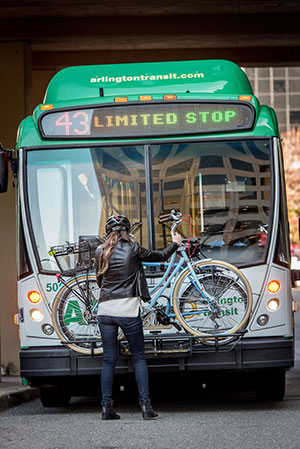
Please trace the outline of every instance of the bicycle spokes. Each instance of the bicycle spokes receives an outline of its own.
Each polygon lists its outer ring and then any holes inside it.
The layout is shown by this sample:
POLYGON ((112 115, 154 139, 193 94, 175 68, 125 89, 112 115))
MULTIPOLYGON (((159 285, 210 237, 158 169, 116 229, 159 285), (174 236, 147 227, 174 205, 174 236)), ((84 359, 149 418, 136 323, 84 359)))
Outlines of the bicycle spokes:
POLYGON ((100 333, 97 321, 97 315, 99 292, 99 288, 96 282, 94 275, 90 275, 87 280, 86 276, 82 275, 65 283, 54 300, 52 317, 55 329, 62 341, 76 351, 88 354, 91 353, 91 346, 94 345, 95 349, 95 353, 102 351, 102 346, 100 333))
POLYGON ((252 298, 247 282, 240 271, 228 264, 221 262, 213 261, 209 263, 201 262, 197 263, 197 270, 195 271, 198 279, 198 283, 190 281, 190 272, 183 273, 174 289, 174 302, 175 310, 178 315, 179 319, 188 331, 197 335, 214 335, 218 333, 231 333, 243 326, 249 317, 252 298), (201 292, 198 286, 201 285, 201 292))

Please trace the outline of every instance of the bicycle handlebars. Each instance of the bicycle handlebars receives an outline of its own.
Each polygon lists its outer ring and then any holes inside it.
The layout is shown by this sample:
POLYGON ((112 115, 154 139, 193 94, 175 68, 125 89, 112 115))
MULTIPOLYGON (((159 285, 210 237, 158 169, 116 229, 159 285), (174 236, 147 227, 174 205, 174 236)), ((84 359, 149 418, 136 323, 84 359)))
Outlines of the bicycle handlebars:
POLYGON ((160 215, 158 221, 159 224, 161 224, 169 221, 170 214, 166 214, 164 215, 160 215))
POLYGON ((169 214, 161 215, 159 218, 158 223, 161 224, 167 222, 174 222, 177 224, 179 224, 180 223, 182 219, 182 215, 181 213, 176 211, 177 210, 172 210, 169 214))

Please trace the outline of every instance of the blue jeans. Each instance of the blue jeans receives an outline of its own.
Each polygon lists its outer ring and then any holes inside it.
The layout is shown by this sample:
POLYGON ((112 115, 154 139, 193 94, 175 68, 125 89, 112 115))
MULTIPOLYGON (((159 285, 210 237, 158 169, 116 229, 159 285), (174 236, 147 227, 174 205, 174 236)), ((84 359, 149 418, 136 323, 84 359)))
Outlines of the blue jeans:
POLYGON ((129 344, 133 363, 140 401, 145 402, 149 397, 149 393, 148 370, 145 357, 144 346, 144 338, 141 319, 140 316, 136 317, 117 317, 102 315, 98 315, 98 322, 101 334, 103 346, 103 361, 101 377, 102 400, 104 405, 112 399, 112 391, 115 366, 118 358, 118 328, 121 328, 129 344))

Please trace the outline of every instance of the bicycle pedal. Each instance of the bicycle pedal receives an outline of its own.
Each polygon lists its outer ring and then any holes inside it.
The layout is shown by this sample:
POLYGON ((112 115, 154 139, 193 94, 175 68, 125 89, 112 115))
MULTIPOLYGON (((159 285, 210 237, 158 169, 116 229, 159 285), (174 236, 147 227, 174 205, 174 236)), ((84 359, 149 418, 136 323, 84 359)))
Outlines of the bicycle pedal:
POLYGON ((183 330, 182 329, 182 328, 178 323, 172 322, 172 325, 179 331, 183 330))

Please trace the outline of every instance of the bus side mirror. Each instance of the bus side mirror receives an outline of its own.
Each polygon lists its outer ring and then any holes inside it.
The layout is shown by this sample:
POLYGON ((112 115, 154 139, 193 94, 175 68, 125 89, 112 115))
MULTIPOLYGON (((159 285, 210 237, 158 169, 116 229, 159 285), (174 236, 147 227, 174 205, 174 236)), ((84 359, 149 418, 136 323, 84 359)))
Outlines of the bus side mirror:
POLYGON ((0 152, 0 193, 4 193, 7 192, 8 184, 8 156, 7 152, 1 151, 0 152))

